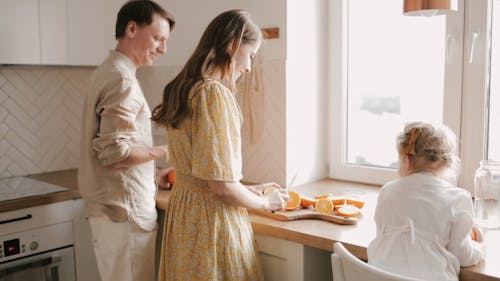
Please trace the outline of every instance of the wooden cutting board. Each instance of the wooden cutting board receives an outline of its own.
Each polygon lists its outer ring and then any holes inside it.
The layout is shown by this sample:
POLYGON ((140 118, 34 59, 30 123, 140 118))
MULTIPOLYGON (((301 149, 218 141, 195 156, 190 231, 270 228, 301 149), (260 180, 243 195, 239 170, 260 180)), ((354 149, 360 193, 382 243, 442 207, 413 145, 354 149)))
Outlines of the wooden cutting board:
POLYGON ((296 210, 290 211, 276 211, 274 212, 258 210, 251 210, 251 212, 282 221, 287 221, 303 219, 319 219, 339 224, 348 225, 354 225, 359 221, 359 217, 345 217, 337 215, 329 215, 318 213, 314 209, 306 208, 305 209, 301 208, 296 210))

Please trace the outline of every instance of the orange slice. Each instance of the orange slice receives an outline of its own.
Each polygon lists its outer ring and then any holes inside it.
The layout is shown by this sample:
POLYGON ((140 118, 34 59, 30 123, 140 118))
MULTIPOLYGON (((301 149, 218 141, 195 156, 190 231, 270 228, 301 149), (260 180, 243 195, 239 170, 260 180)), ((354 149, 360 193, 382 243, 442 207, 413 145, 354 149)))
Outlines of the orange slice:
POLYGON ((337 210, 341 207, 345 205, 334 205, 334 210, 337 210))
POLYGON ((322 198, 318 199, 315 205, 315 208, 317 212, 324 214, 330 215, 333 213, 334 207, 334 206, 331 200, 327 198, 322 198))
POLYGON ((317 199, 302 195, 300 195, 301 202, 300 203, 301 207, 306 208, 308 208, 310 206, 314 206, 317 201, 317 199))
POLYGON ((342 205, 337 211, 339 215, 346 217, 353 217, 357 216, 360 212, 360 209, 357 207, 353 205, 342 205))
POLYGON ((332 200, 332 202, 335 206, 340 205, 344 205, 346 202, 346 198, 342 197, 334 197, 330 199, 332 200))
POLYGON ((300 205, 301 201, 300 196, 299 194, 293 191, 289 191, 288 193, 289 197, 287 204, 285 208, 287 210, 293 210, 297 209, 300 205))
POLYGON ((359 208, 360 209, 364 206, 364 202, 358 199, 350 198, 347 199, 347 204, 349 205, 353 205, 359 208))
POLYGON ((313 198, 317 199, 328 198, 334 195, 331 193, 328 193, 324 194, 318 195, 313 198))

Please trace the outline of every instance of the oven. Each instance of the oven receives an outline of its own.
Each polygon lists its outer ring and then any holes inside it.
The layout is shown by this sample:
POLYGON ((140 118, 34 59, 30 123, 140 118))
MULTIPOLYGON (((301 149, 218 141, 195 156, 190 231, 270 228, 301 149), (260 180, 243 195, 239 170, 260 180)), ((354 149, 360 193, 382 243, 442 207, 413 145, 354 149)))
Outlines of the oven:
MULTIPOLYGON (((73 237, 73 226, 71 221, 68 221, 7 234, 0 236, 0 281, 76 281, 74 246, 73 237)), ((4 225, 18 221, 31 218, 29 214, 24 217, 18 217, 0 221, 0 225, 4 225)))

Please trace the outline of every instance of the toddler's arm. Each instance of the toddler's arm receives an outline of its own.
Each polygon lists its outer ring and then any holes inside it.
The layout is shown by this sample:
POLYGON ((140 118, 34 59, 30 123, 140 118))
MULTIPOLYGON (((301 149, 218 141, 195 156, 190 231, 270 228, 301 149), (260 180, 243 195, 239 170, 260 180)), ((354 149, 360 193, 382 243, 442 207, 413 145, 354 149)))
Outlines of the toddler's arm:
POLYGON ((472 207, 472 201, 469 194, 468 196, 463 196, 460 201, 454 208, 454 215, 450 230, 450 239, 447 247, 459 260, 461 266, 469 266, 477 264, 483 259, 485 254, 484 245, 483 245, 477 241, 482 241, 482 237, 478 229, 474 230, 473 226, 472 207), (475 232, 478 234, 475 242, 471 237, 471 232, 475 232))

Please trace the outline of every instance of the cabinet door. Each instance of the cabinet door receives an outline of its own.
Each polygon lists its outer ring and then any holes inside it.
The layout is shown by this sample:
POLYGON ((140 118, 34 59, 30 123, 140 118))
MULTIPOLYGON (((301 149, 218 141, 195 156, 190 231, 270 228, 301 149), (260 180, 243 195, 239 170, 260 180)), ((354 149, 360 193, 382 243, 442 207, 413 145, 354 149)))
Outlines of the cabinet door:
POLYGON ((291 281, 304 281, 304 246, 301 244, 275 238, 270 236, 256 235, 255 237, 262 265, 263 265, 264 275, 266 281, 280 281, 284 280, 291 281))
POLYGON ((67 21, 66 0, 40 0, 39 3, 40 26, 41 62, 43 64, 53 64, 60 65, 68 63, 68 38, 67 21))
POLYGON ((69 65, 98 65, 107 57, 109 50, 115 49, 116 41, 114 38, 116 17, 119 10, 126 0, 88 0, 84 1, 80 0, 67 0, 68 10, 68 25, 69 65))
POLYGON ((38 0, 1 0, 0 3, 0 63, 5 64, 40 64, 40 44, 39 27, 38 4, 38 0))

